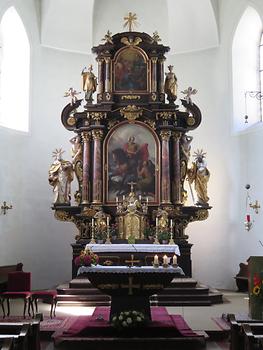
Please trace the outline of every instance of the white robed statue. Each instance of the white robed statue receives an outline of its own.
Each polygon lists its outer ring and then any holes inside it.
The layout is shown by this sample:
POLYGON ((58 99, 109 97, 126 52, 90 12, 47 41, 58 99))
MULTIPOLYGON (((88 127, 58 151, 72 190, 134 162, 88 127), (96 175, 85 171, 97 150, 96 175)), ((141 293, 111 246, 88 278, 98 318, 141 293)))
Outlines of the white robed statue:
POLYGON ((51 186, 53 186, 54 198, 54 204, 70 204, 71 196, 71 183, 74 178, 73 166, 70 161, 66 161, 62 159, 62 153, 63 153, 62 149, 56 150, 53 153, 54 161, 50 167, 49 171, 49 175, 48 179, 51 186))

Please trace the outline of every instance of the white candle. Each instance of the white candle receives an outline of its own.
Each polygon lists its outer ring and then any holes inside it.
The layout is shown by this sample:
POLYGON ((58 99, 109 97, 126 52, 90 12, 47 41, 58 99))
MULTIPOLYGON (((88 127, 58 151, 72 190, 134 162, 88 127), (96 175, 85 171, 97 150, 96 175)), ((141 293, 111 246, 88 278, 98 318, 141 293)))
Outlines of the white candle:
POLYGON ((94 227, 94 218, 92 218, 92 227, 94 227))
POLYGON ((118 196, 116 196, 116 202, 118 205, 118 196))
POLYGON ((146 199, 147 205, 149 200, 147 196, 146 199))
POLYGON ((139 195, 139 199, 141 202, 142 197, 143 196, 139 195))
POLYGON ((154 265, 158 265, 159 264, 158 255, 155 255, 154 258, 154 265))
POLYGON ((164 265, 168 265, 168 259, 167 255, 164 255, 163 258, 163 263, 164 265))
POLYGON ((177 263, 177 257, 175 254, 173 257, 173 265, 176 265, 177 263))
POLYGON ((173 222, 171 218, 170 221, 170 228, 173 228, 173 222))
POLYGON ((107 226, 109 226, 109 217, 107 217, 107 226))
POLYGON ((156 218, 156 227, 158 227, 158 218, 156 218))
POLYGON ((125 195, 123 195, 123 200, 125 200, 125 195))

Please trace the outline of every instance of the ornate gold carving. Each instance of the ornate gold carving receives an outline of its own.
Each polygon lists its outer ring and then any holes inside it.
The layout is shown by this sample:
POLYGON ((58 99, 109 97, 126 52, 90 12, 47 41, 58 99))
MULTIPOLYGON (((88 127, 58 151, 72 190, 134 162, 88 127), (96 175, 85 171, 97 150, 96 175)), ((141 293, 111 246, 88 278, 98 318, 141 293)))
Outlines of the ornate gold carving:
POLYGON ((109 57, 105 57, 104 59, 107 65, 108 64, 109 64, 111 60, 111 58, 109 57))
POLYGON ((133 27, 137 26, 138 23, 136 22, 137 20, 137 14, 135 13, 129 12, 128 15, 123 18, 125 22, 124 23, 123 28, 128 27, 129 31, 132 31, 133 27))
POLYGON ((118 123, 118 120, 110 120, 108 123, 108 128, 110 129, 118 123))
POLYGON ((192 116, 188 116, 186 120, 187 125, 192 126, 195 124, 195 118, 192 116))
POLYGON ((179 132, 173 132, 173 134, 172 135, 174 140, 177 141, 180 139, 181 135, 181 133, 179 132))
POLYGON ((136 46, 140 44, 141 41, 142 43, 142 39, 140 37, 136 37, 133 39, 132 37, 126 38, 128 37, 122 37, 121 40, 122 43, 128 46, 136 46))
POLYGON ((172 118, 173 116, 176 121, 176 112, 164 111, 161 112, 157 112, 156 115, 156 119, 158 120, 159 118, 164 120, 168 120, 172 118))
POLYGON ((154 121, 150 119, 146 119, 145 122, 147 124, 151 126, 151 128, 156 129, 156 125, 155 121, 154 121))
POLYGON ((106 100, 109 101, 110 101, 111 97, 111 95, 108 91, 105 95, 106 100))
POLYGON ((158 57, 151 57, 151 61, 155 64, 157 63, 158 57))
POLYGON ((92 217, 96 214, 96 210, 95 210, 92 208, 88 207, 84 207, 81 213, 82 216, 92 217))
POLYGON ((91 138, 90 133, 85 131, 86 132, 82 132, 81 134, 83 142, 87 142, 90 141, 91 138))
POLYGON ((75 117, 71 116, 67 119, 67 124, 70 126, 74 126, 76 124, 76 120, 75 117))
POLYGON ((157 97, 157 94, 156 93, 152 93, 151 96, 152 101, 156 101, 157 97))
POLYGON ((169 140, 171 136, 171 131, 167 130, 162 130, 160 133, 160 134, 162 141, 169 141, 169 140))
POLYGON ((196 214, 196 218, 198 221, 202 221, 207 219, 209 215, 209 213, 207 209, 201 209, 197 211, 196 214))
POLYGON ((103 132, 102 130, 98 130, 94 129, 96 130, 92 130, 92 136, 94 140, 102 140, 103 136, 103 132))
POLYGON ((54 215, 57 220, 62 221, 72 221, 72 217, 71 217, 70 213, 62 210, 55 210, 55 211, 54 215))
POLYGON ((153 42, 153 43, 158 44, 158 42, 162 41, 161 40, 161 39, 157 31, 154 31, 152 38, 153 42))
POLYGON ((104 37, 105 38, 100 39, 103 41, 105 41, 106 45, 108 43, 113 44, 112 37, 112 32, 111 32, 108 30, 104 37))
POLYGON ((142 115, 142 108, 138 107, 137 107, 134 105, 128 105, 120 110, 121 117, 122 116, 127 119, 129 123, 132 123, 138 118, 142 115))
POLYGON ((141 96, 139 95, 124 95, 120 98, 123 100, 140 100, 141 98, 141 96))
POLYGON ((99 121, 106 118, 107 117, 107 113, 105 112, 88 112, 87 115, 87 117, 92 119, 96 121, 99 121))

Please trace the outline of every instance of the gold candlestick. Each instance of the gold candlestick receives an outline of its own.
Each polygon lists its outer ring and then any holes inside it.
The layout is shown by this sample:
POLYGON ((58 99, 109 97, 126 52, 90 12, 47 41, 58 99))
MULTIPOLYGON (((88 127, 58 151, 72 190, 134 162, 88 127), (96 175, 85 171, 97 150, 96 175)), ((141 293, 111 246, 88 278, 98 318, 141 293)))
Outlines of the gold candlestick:
POLYGON ((96 244, 96 241, 94 235, 94 220, 92 217, 92 224, 91 237, 90 244, 96 244))
POLYGON ((107 217, 107 234, 105 244, 112 244, 110 240, 109 225, 109 217, 107 217))
POLYGON ((154 240, 154 244, 160 244, 158 238, 158 226, 156 226, 155 235, 154 240))
POLYGON ((169 245, 175 245, 175 243, 173 239, 173 224, 171 219, 170 232, 170 236, 169 245))

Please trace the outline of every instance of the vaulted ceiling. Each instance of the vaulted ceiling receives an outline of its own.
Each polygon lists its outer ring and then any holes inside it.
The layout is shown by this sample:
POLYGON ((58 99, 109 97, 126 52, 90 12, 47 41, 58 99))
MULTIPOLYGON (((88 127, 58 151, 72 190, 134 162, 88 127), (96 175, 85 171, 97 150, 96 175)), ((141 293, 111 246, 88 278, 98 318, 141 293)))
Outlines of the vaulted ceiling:
POLYGON ((147 32, 151 35, 156 29, 162 39, 162 43, 171 47, 171 53, 177 53, 186 52, 215 47, 218 45, 217 7, 217 0, 204 0, 200 1, 192 0, 101 0, 41 0, 40 23, 41 41, 42 45, 48 46, 65 50, 89 53, 91 47, 100 43, 101 39, 108 29, 114 34, 117 32, 127 31, 123 27, 123 18, 129 11, 137 13, 139 25, 135 30, 147 32))

